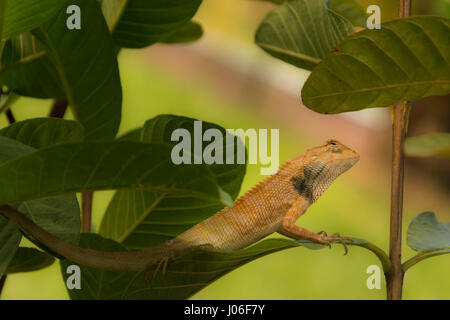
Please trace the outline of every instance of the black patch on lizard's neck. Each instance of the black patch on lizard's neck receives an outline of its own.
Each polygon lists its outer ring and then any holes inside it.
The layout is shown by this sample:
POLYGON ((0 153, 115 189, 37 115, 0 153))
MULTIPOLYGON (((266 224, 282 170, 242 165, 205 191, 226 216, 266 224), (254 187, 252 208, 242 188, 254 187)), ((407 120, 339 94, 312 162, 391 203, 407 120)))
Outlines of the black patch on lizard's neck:
POLYGON ((312 162, 305 166, 303 171, 303 175, 295 176, 291 179, 292 184, 294 188, 302 197, 306 199, 311 203, 313 202, 313 192, 314 188, 320 179, 320 177, 326 166, 324 163, 318 163, 312 162))

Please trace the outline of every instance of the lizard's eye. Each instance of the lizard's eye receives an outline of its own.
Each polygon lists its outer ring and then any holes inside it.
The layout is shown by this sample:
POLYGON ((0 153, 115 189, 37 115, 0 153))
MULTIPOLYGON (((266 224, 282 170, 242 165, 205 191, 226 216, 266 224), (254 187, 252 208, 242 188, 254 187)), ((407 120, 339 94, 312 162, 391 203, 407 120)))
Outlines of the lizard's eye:
POLYGON ((334 142, 332 141, 328 143, 330 144, 328 145, 336 146, 338 145, 334 142))

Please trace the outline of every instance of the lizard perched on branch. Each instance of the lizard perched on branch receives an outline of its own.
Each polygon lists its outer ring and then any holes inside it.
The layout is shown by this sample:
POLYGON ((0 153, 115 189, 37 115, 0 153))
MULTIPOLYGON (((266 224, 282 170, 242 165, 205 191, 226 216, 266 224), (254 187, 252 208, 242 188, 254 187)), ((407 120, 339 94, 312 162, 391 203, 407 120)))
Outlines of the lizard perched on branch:
POLYGON ((341 242, 345 239, 336 234, 328 237, 325 232, 315 233, 296 225, 296 221, 307 209, 329 186, 338 176, 349 169, 360 159, 356 152, 335 140, 329 140, 323 145, 313 148, 283 164, 275 174, 260 182, 249 191, 235 201, 233 207, 227 207, 172 239, 157 247, 138 251, 108 252, 82 248, 58 238, 41 228, 21 213, 7 205, 0 206, 0 213, 18 224, 23 230, 53 251, 77 263, 100 269, 120 271, 146 271, 150 266, 157 264, 156 273, 162 264, 164 269, 168 261, 176 258, 191 250, 202 249, 225 252, 242 249, 275 232, 297 240, 307 240, 328 245, 333 242, 341 242))

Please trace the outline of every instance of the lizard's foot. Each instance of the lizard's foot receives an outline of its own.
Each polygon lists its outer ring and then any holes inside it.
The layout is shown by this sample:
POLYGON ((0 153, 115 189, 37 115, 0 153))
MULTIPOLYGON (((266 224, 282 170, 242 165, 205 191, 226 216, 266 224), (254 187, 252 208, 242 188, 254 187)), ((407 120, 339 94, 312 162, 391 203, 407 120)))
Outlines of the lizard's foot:
POLYGON ((331 246, 331 243, 336 242, 338 242, 342 244, 345 250, 344 255, 347 255, 348 251, 347 244, 346 246, 346 241, 349 242, 353 242, 353 239, 349 237, 341 237, 339 233, 335 233, 328 237, 325 231, 321 231, 317 234, 321 235, 323 240, 330 246, 331 246))
POLYGON ((162 275, 165 275, 167 266, 169 261, 173 260, 177 257, 185 254, 192 250, 198 249, 203 250, 212 250, 215 248, 210 244, 204 244, 195 246, 192 247, 188 247, 175 253, 175 252, 170 253, 166 256, 164 256, 158 259, 153 261, 147 265, 143 274, 145 280, 150 287, 151 288, 153 284, 158 272, 161 270, 162 275), (151 280, 148 279, 148 273, 153 265, 156 265, 151 280))
POLYGON ((167 257, 163 257, 158 260, 147 265, 143 275, 144 275, 144 279, 150 287, 150 289, 153 285, 155 279, 158 272, 161 268, 162 266, 162 274, 165 275, 168 262, 172 259, 170 256, 165 256, 167 257), (154 269, 153 274, 151 280, 148 279, 148 273, 151 267, 156 264, 155 271, 154 269))

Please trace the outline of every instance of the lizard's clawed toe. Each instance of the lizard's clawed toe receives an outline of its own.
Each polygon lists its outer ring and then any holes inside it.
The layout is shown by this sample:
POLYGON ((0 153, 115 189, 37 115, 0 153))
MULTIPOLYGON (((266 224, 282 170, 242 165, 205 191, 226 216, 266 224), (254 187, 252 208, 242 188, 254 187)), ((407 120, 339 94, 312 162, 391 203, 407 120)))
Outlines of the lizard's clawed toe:
POLYGON ((348 248, 346 242, 353 242, 353 239, 349 237, 341 237, 339 233, 337 232, 331 235, 332 236, 327 236, 325 231, 322 231, 318 233, 318 234, 322 235, 323 239, 327 242, 328 242, 328 246, 332 247, 331 246, 331 243, 337 242, 343 245, 344 249, 345 250, 344 255, 347 255, 348 251, 348 248))

